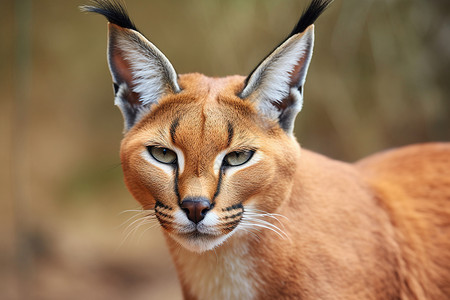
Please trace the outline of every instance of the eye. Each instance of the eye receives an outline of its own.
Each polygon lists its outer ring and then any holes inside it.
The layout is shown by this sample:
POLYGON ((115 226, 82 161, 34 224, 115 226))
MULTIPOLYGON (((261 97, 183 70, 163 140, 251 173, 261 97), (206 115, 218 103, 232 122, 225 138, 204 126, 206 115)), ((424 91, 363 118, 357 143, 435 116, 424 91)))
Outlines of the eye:
POLYGON ((255 151, 251 150, 247 150, 245 151, 237 151, 229 153, 224 157, 224 165, 229 166, 239 166, 244 164, 248 162, 252 157, 255 151))
POLYGON ((175 164, 177 160, 177 156, 175 152, 167 148, 160 147, 154 146, 148 146, 147 149, 150 154, 153 158, 159 162, 166 164, 175 164))

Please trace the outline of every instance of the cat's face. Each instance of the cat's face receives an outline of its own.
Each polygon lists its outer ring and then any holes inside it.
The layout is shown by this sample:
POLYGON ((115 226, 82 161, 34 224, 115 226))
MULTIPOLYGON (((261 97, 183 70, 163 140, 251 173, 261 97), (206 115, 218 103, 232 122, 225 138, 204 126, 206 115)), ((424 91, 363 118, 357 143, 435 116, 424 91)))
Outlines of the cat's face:
POLYGON ((282 130, 276 122, 271 122, 259 114, 253 103, 242 101, 236 94, 242 87, 244 78, 238 76, 221 79, 212 79, 199 74, 180 75, 179 81, 182 91, 178 94, 165 97, 131 130, 126 135, 121 146, 121 159, 127 185, 134 196, 146 210, 152 210, 164 230, 174 239, 189 250, 199 252, 211 249, 220 244, 239 229, 250 231, 264 225, 258 221, 257 216, 275 211, 279 202, 290 189, 292 174, 298 149, 297 143, 282 130))

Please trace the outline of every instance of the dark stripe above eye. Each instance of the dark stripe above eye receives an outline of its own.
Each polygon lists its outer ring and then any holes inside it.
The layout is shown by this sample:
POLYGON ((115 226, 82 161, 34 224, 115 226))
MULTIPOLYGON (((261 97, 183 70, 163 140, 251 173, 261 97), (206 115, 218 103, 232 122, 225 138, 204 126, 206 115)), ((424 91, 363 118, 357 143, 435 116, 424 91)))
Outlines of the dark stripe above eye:
POLYGON ((231 143, 234 133, 234 129, 231 123, 229 121, 228 124, 228 132, 227 147, 229 147, 231 143))
POLYGON ((179 124, 179 119, 180 119, 179 117, 175 119, 172 123, 170 127, 170 135, 172 143, 176 144, 175 143, 175 132, 179 124))

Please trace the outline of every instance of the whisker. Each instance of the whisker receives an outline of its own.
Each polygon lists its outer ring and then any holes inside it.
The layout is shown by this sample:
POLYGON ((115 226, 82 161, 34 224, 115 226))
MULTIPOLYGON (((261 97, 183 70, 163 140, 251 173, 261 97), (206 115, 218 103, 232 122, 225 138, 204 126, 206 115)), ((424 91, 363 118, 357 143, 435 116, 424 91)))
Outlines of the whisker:
MULTIPOLYGON (((274 219, 280 223, 281 225, 282 223, 277 217, 277 215, 276 215, 267 213, 268 214, 258 213, 249 212, 247 215, 261 217, 268 217, 274 219)), ((287 218, 281 215, 278 215, 279 216, 286 218, 288 220, 287 218)))
MULTIPOLYGON (((155 213, 154 210, 144 209, 141 207, 136 208, 138 209, 131 209, 122 211, 122 212, 118 214, 121 215, 125 213, 130 213, 130 212, 134 213, 133 215, 119 225, 116 229, 120 228, 129 222, 133 221, 132 220, 137 218, 137 220, 141 219, 143 217, 151 217, 151 218, 155 217, 155 213)), ((129 225, 128 225, 124 232, 127 232, 128 229, 133 223, 129 225)))
POLYGON ((128 238, 128 237, 135 233, 142 225, 150 223, 149 222, 149 220, 141 219, 139 219, 140 222, 137 224, 132 228, 128 231, 123 233, 126 234, 125 239, 126 241, 128 238))
POLYGON ((273 214, 257 209, 250 207, 246 207, 244 214, 242 219, 243 223, 247 225, 247 228, 256 227, 264 228, 272 231, 284 239, 288 239, 291 243, 291 240, 285 231, 285 225, 277 218, 280 217, 287 218, 279 214, 273 214), (274 220, 278 222, 282 228, 282 229, 276 225, 271 222, 263 219, 269 218, 274 220))
POLYGON ((282 230, 276 226, 276 225, 264 220, 258 219, 256 216, 254 217, 247 218, 253 221, 261 223, 267 225, 267 226, 271 226, 276 228, 280 230, 281 232, 282 230))
MULTIPOLYGON (((287 238, 288 238, 288 236, 284 231, 274 224, 271 223, 266 221, 255 218, 249 220, 255 222, 261 225, 269 227, 275 231, 279 233, 287 238)), ((255 223, 252 224, 256 225, 255 223)))
MULTIPOLYGON (((267 217, 268 216, 258 215, 248 215, 245 217, 249 220, 256 221, 261 222, 259 223, 270 224, 272 226, 278 227, 278 226, 268 221, 262 219, 265 217, 267 217)), ((277 219, 273 218, 271 218, 277 221, 283 229, 285 229, 284 224, 277 219)))
POLYGON ((250 224, 253 226, 264 228, 274 232, 275 233, 283 239, 286 239, 287 235, 283 232, 281 233, 273 228, 271 227, 260 224, 250 224))
POLYGON ((242 230, 253 235, 256 239, 260 241, 261 240, 259 236, 255 233, 250 230, 252 229, 256 231, 261 232, 258 229, 250 227, 246 227, 245 223, 244 225, 239 227, 239 230, 242 230))
POLYGON ((131 221, 122 232, 122 235, 125 235, 121 242, 115 251, 121 248, 128 239, 130 235, 134 233, 139 227, 146 223, 153 222, 157 219, 154 216, 154 210, 135 209, 131 209, 133 210, 128 210, 122 211, 119 215, 130 212, 136 213, 116 227, 116 229, 120 228, 124 226, 131 221))
POLYGON ((276 213, 269 213, 265 211, 253 208, 248 209, 251 211, 254 211, 255 213, 259 213, 273 216, 285 218, 284 219, 291 221, 286 216, 276 213))
POLYGON ((156 222, 157 223, 153 222, 150 222, 146 224, 151 224, 151 226, 150 226, 143 231, 140 235, 138 239, 138 243, 140 243, 141 240, 144 235, 147 231, 156 227, 160 224, 156 222))
POLYGON ((274 213, 269 213, 265 211, 251 207, 246 207, 245 210, 245 216, 250 217, 254 219, 259 219, 266 217, 276 220, 280 225, 282 229, 273 224, 271 224, 277 227, 277 228, 287 236, 284 231, 286 230, 285 226, 278 217, 282 218, 288 221, 291 221, 285 216, 280 214, 274 213))
POLYGON ((138 222, 140 222, 147 219, 147 216, 142 216, 144 217, 141 217, 137 219, 132 222, 124 229, 123 233, 126 234, 129 232, 130 228, 131 228, 138 222))
MULTIPOLYGON (((153 221, 154 220, 150 220, 140 219, 141 222, 134 227, 133 229, 129 230, 129 231, 123 239, 118 248, 121 248, 124 244, 129 238, 129 237, 137 231, 140 227, 144 225, 153 223, 153 221)), ((153 225, 155 224, 151 224, 153 225)))
POLYGON ((120 224, 117 228, 119 228, 123 226, 127 223, 131 221, 133 219, 139 217, 146 217, 149 215, 141 216, 143 214, 141 213, 137 214, 136 214, 128 218, 127 220, 120 224))
POLYGON ((251 208, 247 208, 247 212, 253 214, 262 215, 275 218, 280 217, 288 221, 291 221, 286 216, 276 213, 269 213, 265 211, 257 209, 251 208))
POLYGON ((145 212, 145 210, 141 209, 128 209, 130 210, 125 210, 119 213, 118 215, 120 215, 130 212, 145 212))
POLYGON ((268 213, 261 211, 263 213, 258 213, 250 211, 248 214, 251 216, 255 216, 268 217, 276 220, 284 229, 284 225, 283 222, 282 222, 276 217, 281 217, 288 221, 291 221, 288 218, 280 214, 274 214, 268 213))
MULTIPOLYGON (((125 234, 125 238, 123 239, 119 248, 123 245, 126 240, 128 240, 128 237, 135 233, 142 225, 147 224, 152 224, 158 221, 156 219, 154 216, 146 214, 146 215, 139 217, 139 214, 132 217, 138 217, 138 219, 137 219, 132 222, 124 229, 123 234, 125 234)), ((128 218, 127 222, 132 219, 128 218)))

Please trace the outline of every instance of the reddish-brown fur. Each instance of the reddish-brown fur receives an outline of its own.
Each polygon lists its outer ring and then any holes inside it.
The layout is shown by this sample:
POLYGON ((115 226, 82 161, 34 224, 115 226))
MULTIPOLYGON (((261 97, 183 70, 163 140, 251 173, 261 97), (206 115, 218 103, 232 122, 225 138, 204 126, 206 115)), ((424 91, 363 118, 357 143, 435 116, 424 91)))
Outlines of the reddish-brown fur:
POLYGON ((233 269, 220 271, 239 256, 240 276, 244 276, 254 299, 449 299, 450 289, 450 144, 428 144, 411 146, 374 155, 355 164, 339 162, 303 149, 276 124, 261 117, 252 103, 244 101, 235 95, 243 86, 243 77, 236 76, 219 79, 208 78, 200 74, 180 75, 179 82, 183 92, 163 97, 147 115, 125 135, 121 149, 121 158, 127 185, 134 196, 147 209, 153 209, 157 199, 169 207, 178 207, 172 179, 146 162, 140 155, 149 139, 159 135, 170 144, 170 125, 179 117, 174 146, 181 148, 186 158, 186 166, 178 181, 180 197, 203 195, 212 198, 219 178, 213 172, 213 158, 227 147, 227 123, 232 123, 235 131, 232 145, 251 143, 264 155, 261 161, 234 174, 228 179, 225 175, 214 209, 220 214, 220 209, 242 201, 244 206, 250 201, 260 210, 285 216, 288 220, 280 219, 288 239, 282 239, 271 230, 256 231, 257 237, 243 233, 233 235, 213 251, 194 253, 177 244, 170 234, 178 234, 171 224, 162 224, 178 271, 184 294, 187 299, 202 299, 197 290, 212 289, 209 295, 218 298, 228 292, 223 289, 239 289, 239 283, 233 283, 233 269))
POLYGON ((311 60, 314 40, 314 21, 332 1, 326 0, 313 0, 288 38, 258 65, 247 79, 243 77, 210 78, 200 74, 177 75, 167 58, 137 30, 118 1, 94 0, 94 5, 84 9, 105 15, 109 21, 108 60, 115 87, 115 101, 124 116, 126 133, 121 145, 121 159, 126 184, 133 195, 142 205, 145 218, 156 217, 161 225, 177 270, 185 299, 341 299, 345 300, 376 299, 382 300, 450 299, 450 144, 440 143, 410 146, 374 155, 354 164, 339 162, 300 148, 292 133, 295 117, 301 109, 306 75, 311 60))

